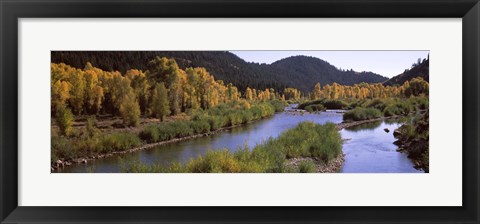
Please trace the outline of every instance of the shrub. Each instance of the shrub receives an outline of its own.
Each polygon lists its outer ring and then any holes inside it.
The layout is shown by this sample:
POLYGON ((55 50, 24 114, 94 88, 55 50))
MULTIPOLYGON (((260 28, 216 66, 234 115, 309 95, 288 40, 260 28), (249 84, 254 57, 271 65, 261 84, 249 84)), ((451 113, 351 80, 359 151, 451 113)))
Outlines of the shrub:
POLYGON ((74 158, 75 154, 75 149, 69 140, 63 136, 55 137, 51 136, 51 151, 52 149, 51 157, 51 161, 52 163, 60 159, 69 159, 74 158))
POLYGON ((85 137, 90 137, 90 138, 98 135, 100 132, 96 126, 97 126, 97 121, 95 117, 96 116, 90 116, 87 118, 85 131, 84 133, 85 137))
POLYGON ((120 133, 115 133, 104 135, 100 138, 101 144, 100 142, 102 152, 106 152, 121 151, 133 148, 138 146, 142 143, 141 142, 140 138, 136 135, 131 133, 119 132, 120 133))
POLYGON ((322 103, 325 108, 330 109, 344 109, 348 108, 348 104, 345 102, 341 100, 326 100, 326 101, 322 103))
POLYGON ((170 133, 170 140, 171 138, 180 137, 184 137, 188 136, 193 135, 194 131, 193 130, 190 126, 188 121, 174 121, 176 122, 171 122, 167 123, 166 128, 165 126, 164 130, 167 129, 166 131, 170 133))
POLYGON ((343 118, 345 120, 351 120, 356 121, 372 119, 378 118, 382 116, 382 112, 377 109, 371 108, 364 108, 358 107, 354 109, 346 112, 344 113, 343 118))
POLYGON ((378 109, 378 110, 383 111, 387 106, 386 102, 384 101, 386 100, 377 99, 375 99, 373 100, 366 104, 368 105, 366 107, 378 109))
POLYGON ((309 160, 305 160, 307 161, 301 161, 299 165, 299 173, 314 173, 316 172, 316 168, 315 164, 311 161, 309 160))
POLYGON ((325 107, 321 104, 314 104, 312 105, 306 106, 305 109, 306 111, 311 112, 324 111, 325 109, 325 107))
POLYGON ((314 110, 312 106, 310 105, 308 106, 307 106, 304 108, 306 111, 311 113, 315 111, 314 110))
POLYGON ((136 98, 135 94, 131 91, 126 95, 124 96, 119 109, 120 114, 122 117, 125 125, 130 126, 138 126, 140 122, 140 116, 141 114, 140 107, 136 98))
POLYGON ((56 123, 58 126, 62 135, 69 136, 71 133, 74 120, 74 117, 72 113, 69 108, 63 107, 58 107, 55 115, 55 119, 56 123))
POLYGON ((403 113, 403 111, 401 109, 394 105, 390 105, 386 107, 385 108, 383 111, 384 116, 387 117, 393 116, 395 115, 399 115, 403 113))
POLYGON ((190 122, 190 127, 193 129, 194 133, 198 134, 202 133, 209 132, 211 127, 210 126, 209 122, 205 120, 195 120, 190 122))
POLYGON ((157 125, 150 125, 146 127, 140 132, 139 136, 141 139, 146 141, 150 143, 160 141, 160 136, 159 131, 157 127, 157 125))
POLYGON ((279 100, 273 100, 269 102, 271 103, 274 108, 275 112, 280 112, 284 111, 285 106, 286 106, 288 105, 284 102, 279 100))

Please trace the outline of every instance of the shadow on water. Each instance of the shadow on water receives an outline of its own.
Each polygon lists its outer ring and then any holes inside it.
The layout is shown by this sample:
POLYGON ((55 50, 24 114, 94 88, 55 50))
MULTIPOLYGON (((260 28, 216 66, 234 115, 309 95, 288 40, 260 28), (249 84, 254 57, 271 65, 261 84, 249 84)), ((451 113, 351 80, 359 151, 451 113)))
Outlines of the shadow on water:
POLYGON ((410 159, 408 159, 406 154, 397 151, 397 147, 393 143, 395 139, 392 132, 402 124, 401 120, 387 120, 385 121, 374 122, 374 124, 364 126, 360 125, 356 128, 352 130, 344 129, 340 131, 343 139, 348 139, 343 145, 343 151, 345 155, 345 162, 342 168, 341 172, 346 173, 417 173, 422 171, 414 169, 414 165, 410 159), (388 128, 388 132, 384 130, 388 128))
POLYGON ((382 123, 382 121, 374 121, 376 122, 371 122, 362 124, 349 127, 345 128, 345 129, 349 131, 356 132, 364 130, 373 130, 380 126, 382 123))

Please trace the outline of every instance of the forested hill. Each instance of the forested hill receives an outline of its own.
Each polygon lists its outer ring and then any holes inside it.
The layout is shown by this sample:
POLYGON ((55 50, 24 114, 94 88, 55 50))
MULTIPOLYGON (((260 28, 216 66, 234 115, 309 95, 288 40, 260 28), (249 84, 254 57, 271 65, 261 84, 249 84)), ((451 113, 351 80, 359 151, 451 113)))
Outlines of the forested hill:
POLYGON ((423 59, 423 61, 418 61, 417 63, 413 64, 411 69, 406 69, 403 73, 393 77, 385 82, 384 81, 384 85, 396 85, 394 84, 403 85, 408 79, 408 81, 416 77, 422 77, 425 81, 429 82, 429 58, 427 59, 423 59))
POLYGON ((165 52, 159 51, 52 51, 51 60, 54 63, 64 63, 79 68, 83 68, 89 61, 93 66, 110 71, 119 71, 123 73, 129 69, 134 69, 147 70, 147 62, 158 56, 163 57, 174 58, 182 69, 189 67, 204 67, 218 80, 222 80, 226 83, 231 83, 239 88, 243 91, 248 86, 258 89, 273 88, 277 91, 281 91, 286 87, 293 87, 303 91, 312 91, 316 83, 320 82, 322 86, 328 84, 336 83, 344 85, 350 85, 361 82, 374 83, 383 82, 388 79, 375 73, 367 72, 343 71, 318 58, 302 56, 297 56, 286 58, 270 64, 249 63, 232 53, 223 51, 169 51, 165 52))

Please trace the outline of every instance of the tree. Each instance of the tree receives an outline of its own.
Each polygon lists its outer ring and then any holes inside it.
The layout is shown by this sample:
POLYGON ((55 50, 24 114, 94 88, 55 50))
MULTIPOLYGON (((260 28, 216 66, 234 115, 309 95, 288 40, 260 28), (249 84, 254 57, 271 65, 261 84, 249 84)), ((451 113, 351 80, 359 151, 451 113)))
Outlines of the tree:
POLYGON ((59 106, 56 111, 55 119, 56 123, 58 126, 62 135, 69 136, 71 133, 74 120, 74 117, 71 111, 67 107, 63 106, 59 106))
POLYGON ((142 112, 146 111, 149 94, 148 93, 150 88, 150 84, 146 76, 142 71, 135 69, 131 69, 126 72, 125 77, 129 79, 131 83, 130 83, 135 93, 136 97, 139 101, 140 107, 142 112))
POLYGON ((429 95, 429 86, 428 82, 427 82, 420 77, 416 77, 418 78, 413 78, 409 84, 408 87, 405 88, 405 94, 407 97, 412 95, 417 96, 421 94, 429 95))
POLYGON ((130 90, 123 98, 121 102, 119 110, 120 114, 123 119, 125 125, 130 126, 138 126, 140 122, 140 116, 141 114, 140 107, 137 100, 135 95, 132 89, 130 89, 130 90))
POLYGON ((314 99, 320 99, 322 94, 321 87, 320 83, 318 82, 317 82, 314 88, 314 99))
POLYGON ((89 69, 85 71, 84 75, 85 79, 85 93, 86 111, 87 111, 94 114, 99 112, 101 105, 104 96, 103 89, 100 85, 99 79, 98 76, 96 69, 93 68, 89 62, 86 67, 86 68, 90 68, 89 69))
POLYGON ((253 95, 252 90, 248 87, 247 87, 245 95, 245 99, 250 101, 253 100, 253 95))
POLYGON ((170 110, 169 106, 167 89, 165 87, 164 83, 162 82, 156 85, 153 91, 152 97, 152 101, 151 110, 154 117, 158 118, 162 121, 163 121, 165 116, 170 114, 170 110))
POLYGON ((51 106, 52 112, 56 112, 57 108, 68 106, 66 104, 70 97, 70 86, 69 82, 57 80, 51 87, 51 106))
POLYGON ((80 70, 76 70, 76 71, 71 73, 69 77, 69 83, 71 84, 70 93, 70 103, 72 107, 74 113, 77 115, 81 114, 83 110, 84 101, 86 84, 84 77, 84 72, 80 70))

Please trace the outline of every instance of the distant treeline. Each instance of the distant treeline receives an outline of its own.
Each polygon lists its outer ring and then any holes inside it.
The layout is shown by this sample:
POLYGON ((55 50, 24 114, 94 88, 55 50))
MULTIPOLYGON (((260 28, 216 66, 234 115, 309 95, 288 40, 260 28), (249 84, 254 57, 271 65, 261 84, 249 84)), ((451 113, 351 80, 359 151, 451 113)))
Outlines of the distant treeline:
POLYGON ((351 70, 341 70, 318 58, 302 56, 297 56, 286 58, 270 64, 249 63, 229 52, 220 51, 103 51, 52 51, 50 60, 54 63, 64 63, 77 68, 84 68, 88 61, 95 67, 111 72, 119 71, 122 75, 131 69, 137 69, 144 72, 149 69, 148 62, 159 56, 175 59, 180 69, 184 70, 189 67, 203 67, 218 80, 222 80, 226 83, 231 83, 241 91, 245 91, 247 87, 258 89, 268 89, 273 88, 277 93, 288 87, 292 87, 304 92, 312 91, 315 83, 319 82, 323 84, 332 84, 335 82, 342 85, 351 85, 363 82, 368 83, 377 83, 386 81, 387 78, 371 72, 358 72, 351 70))

